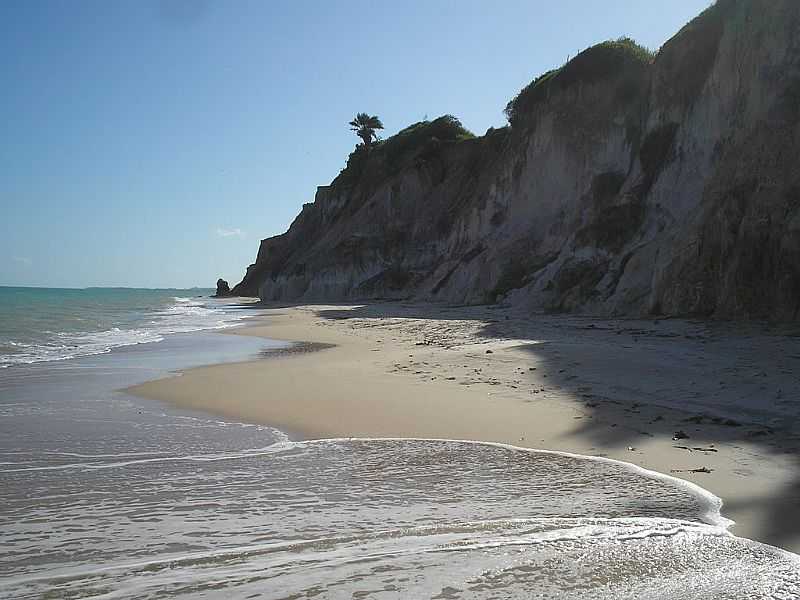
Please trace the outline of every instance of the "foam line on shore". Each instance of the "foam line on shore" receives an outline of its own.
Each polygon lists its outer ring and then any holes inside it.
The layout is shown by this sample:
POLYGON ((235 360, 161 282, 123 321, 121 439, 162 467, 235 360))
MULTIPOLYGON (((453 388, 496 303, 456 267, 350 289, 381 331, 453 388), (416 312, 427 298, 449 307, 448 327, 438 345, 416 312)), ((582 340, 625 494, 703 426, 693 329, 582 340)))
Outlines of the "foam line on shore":
MULTIPOLYGON (((441 532, 441 526, 420 526, 388 530, 359 537, 324 537, 286 541, 260 543, 179 554, 166 554, 147 560, 99 565, 88 568, 70 568, 48 573, 37 573, 0 580, 0 585, 21 585, 44 581, 66 581, 118 571, 151 570, 237 557, 291 551, 323 545, 352 544, 361 550, 364 543, 400 537, 418 537, 435 536, 441 532)), ((676 519, 652 518, 630 518, 596 519, 589 523, 584 517, 572 520, 561 518, 558 528, 506 539, 494 539, 461 544, 457 547, 457 551, 517 546, 533 546, 537 544, 577 540, 587 538, 598 538, 598 529, 610 525, 643 527, 638 532, 621 536, 610 534, 608 539, 627 540, 642 539, 646 537, 671 537, 683 534, 695 533, 704 535, 731 536, 721 528, 710 529, 708 525, 676 519), (670 525, 669 529, 658 531, 657 525, 670 525)), ((455 525, 447 524, 448 529, 457 528, 462 533, 470 533, 494 526, 525 525, 535 525, 547 520, 540 518, 509 519, 462 522, 455 525)), ((426 544, 402 551, 376 552, 367 557, 358 553, 346 558, 346 562, 360 562, 370 557, 389 556, 408 554, 454 552, 453 546, 441 547, 435 544, 426 544)))
POLYGON ((641 467, 632 463, 615 459, 554 450, 521 447, 504 443, 473 440, 438 438, 370 437, 355 437, 351 438, 326 438, 303 440, 281 443, 298 445, 313 443, 365 441, 399 441, 440 442, 470 444, 495 447, 517 451, 560 456, 582 460, 589 460, 619 466, 629 471, 652 479, 656 479, 686 490, 695 496, 701 499, 706 510, 703 514, 703 520, 708 524, 728 529, 735 524, 733 520, 723 517, 721 511, 723 504, 723 500, 697 484, 666 474, 641 467))

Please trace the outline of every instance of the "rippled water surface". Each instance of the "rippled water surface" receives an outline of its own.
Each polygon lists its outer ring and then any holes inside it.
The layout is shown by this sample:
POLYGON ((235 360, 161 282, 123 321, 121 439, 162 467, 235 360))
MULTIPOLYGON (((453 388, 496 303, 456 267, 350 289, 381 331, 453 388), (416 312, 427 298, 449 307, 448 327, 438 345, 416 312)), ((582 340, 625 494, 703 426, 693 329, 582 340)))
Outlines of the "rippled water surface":
POLYGON ((470 442, 417 440, 327 440, 297 443, 272 428, 231 423, 142 401, 112 390, 170 369, 225 356, 240 360, 262 352, 267 341, 219 334, 192 334, 101 356, 4 370, 0 393, 0 598, 665 598, 800 598, 800 568, 795 556, 729 535, 718 518, 716 498, 667 478, 659 478, 619 463, 470 442))
POLYGON ((209 298, 212 290, 195 288, 190 290, 172 289, 91 288, 85 289, 0 287, 0 368, 41 362, 67 360, 78 357, 107 353, 116 348, 159 342, 171 334, 230 327, 242 318, 243 312, 232 307, 229 302, 209 298))
MULTIPOLYGON (((794 598, 800 589, 797 562, 771 548, 732 537, 720 527, 698 522, 709 508, 707 500, 679 487, 614 464, 466 442, 391 440, 338 440, 304 443, 277 441, 263 448, 251 445, 274 434, 263 429, 231 429, 225 434, 251 443, 249 448, 200 451, 198 438, 187 449, 192 453, 152 452, 100 455, 64 453, 20 457, 3 467, 3 513, 2 590, 11 597, 42 596, 57 591, 60 598, 111 594, 128 598, 193 597, 222 598, 375 597, 497 598, 501 597, 674 598, 794 598)), ((192 440, 210 426, 203 420, 183 425, 192 440)))

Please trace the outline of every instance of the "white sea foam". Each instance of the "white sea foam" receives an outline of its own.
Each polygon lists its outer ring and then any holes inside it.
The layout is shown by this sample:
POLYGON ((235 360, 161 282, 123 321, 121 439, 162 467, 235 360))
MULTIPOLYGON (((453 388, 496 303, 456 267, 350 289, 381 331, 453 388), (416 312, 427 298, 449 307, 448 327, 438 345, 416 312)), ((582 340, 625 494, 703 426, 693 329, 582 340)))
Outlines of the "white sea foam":
POLYGON ((16 340, 0 341, 0 367, 50 361, 60 361, 80 357, 107 353, 116 348, 161 341, 168 335, 198 331, 224 329, 235 325, 244 317, 241 312, 197 298, 174 297, 172 305, 143 312, 138 319, 131 319, 137 326, 115 327, 98 331, 43 331, 39 334, 41 339, 31 342, 16 340))
POLYGON ((540 598, 614 600, 692 598, 797 598, 800 593, 800 557, 731 535, 718 514, 719 500, 701 488, 617 461, 479 442, 386 438, 281 442, 265 447, 252 446, 197 454, 172 454, 164 460, 125 460, 100 454, 92 457, 105 470, 6 472, 9 487, 0 493, 7 513, 0 523, 12 537, 17 567, 0 572, 0 593, 15 597, 107 595, 124 598, 320 597, 331 598, 540 598), (30 485, 49 491, 58 480, 60 495, 31 504, 30 485), (38 544, 43 540, 69 550, 42 560, 38 544), (101 494, 89 498, 87 488, 101 494))
POLYGON ((533 454, 558 456, 572 458, 578 460, 606 464, 621 468, 650 479, 659 480, 677 488, 681 488, 697 498, 698 502, 704 509, 699 516, 706 523, 727 529, 734 525, 733 521, 722 516, 721 511, 723 504, 722 500, 711 492, 692 482, 663 473, 647 469, 635 464, 606 457, 593 456, 553 450, 520 447, 505 443, 438 438, 406 438, 387 437, 383 438, 333 438, 314 440, 293 441, 285 440, 273 445, 282 449, 293 445, 298 446, 313 444, 367 442, 440 442, 502 448, 517 452, 525 452, 533 454))

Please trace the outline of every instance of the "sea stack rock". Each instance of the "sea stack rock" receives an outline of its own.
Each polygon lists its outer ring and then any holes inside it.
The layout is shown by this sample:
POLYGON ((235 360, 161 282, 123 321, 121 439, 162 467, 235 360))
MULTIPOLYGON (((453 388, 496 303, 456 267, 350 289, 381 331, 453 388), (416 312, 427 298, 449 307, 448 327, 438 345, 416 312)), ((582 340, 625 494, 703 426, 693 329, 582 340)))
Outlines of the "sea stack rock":
POLYGON ((217 280, 216 288, 216 292, 215 297, 227 297, 232 295, 228 282, 221 278, 217 280))

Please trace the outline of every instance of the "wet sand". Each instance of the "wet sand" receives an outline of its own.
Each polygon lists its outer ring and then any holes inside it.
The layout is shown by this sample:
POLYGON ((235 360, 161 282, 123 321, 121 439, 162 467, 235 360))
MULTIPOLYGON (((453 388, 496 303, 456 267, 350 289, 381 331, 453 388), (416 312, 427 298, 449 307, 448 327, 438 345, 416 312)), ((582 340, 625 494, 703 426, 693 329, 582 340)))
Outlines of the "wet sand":
POLYGON ((299 438, 342 437, 415 437, 481 440, 615 458, 690 480, 724 499, 723 515, 736 521, 733 533, 800 553, 800 353, 798 332, 755 325, 740 326, 669 320, 608 320, 561 316, 531 317, 495 308, 380 303, 363 306, 305 306, 268 308, 235 334, 314 343, 301 352, 281 352, 264 360, 202 367, 126 390, 140 396, 239 420, 273 425, 299 438), (672 440, 677 431, 689 437, 672 440))

